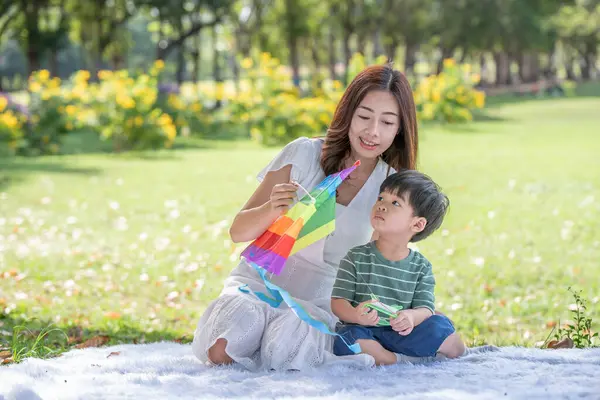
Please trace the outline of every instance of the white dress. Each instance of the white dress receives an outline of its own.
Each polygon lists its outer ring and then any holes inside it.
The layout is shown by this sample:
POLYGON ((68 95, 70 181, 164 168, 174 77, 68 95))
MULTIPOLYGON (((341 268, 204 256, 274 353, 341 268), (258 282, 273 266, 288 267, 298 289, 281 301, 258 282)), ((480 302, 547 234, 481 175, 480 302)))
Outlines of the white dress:
MULTIPOLYGON (((239 291, 239 286, 247 284, 252 290, 265 292, 266 288, 256 271, 242 259, 226 280, 221 295, 207 307, 196 328, 192 348, 195 355, 203 362, 208 362, 208 350, 220 337, 227 340, 226 352, 236 362, 249 369, 300 370, 335 363, 349 363, 364 366, 373 366, 373 358, 365 354, 342 357, 335 356, 332 351, 334 337, 320 332, 299 319, 284 302, 279 308, 274 308, 253 296, 239 291)), ((381 159, 374 171, 359 192, 347 207, 338 204, 336 208, 336 228, 332 234, 289 257, 281 274, 270 276, 271 281, 286 290, 314 317, 326 323, 334 330, 337 319, 330 309, 331 292, 336 277, 338 264, 350 248, 367 243, 371 239, 370 211, 377 198, 380 186, 388 173, 395 172, 381 159)), ((323 141, 319 139, 299 138, 286 146, 258 176, 260 182, 269 171, 278 170, 287 165, 292 165, 291 177, 309 191, 326 177, 319 164, 323 141)))

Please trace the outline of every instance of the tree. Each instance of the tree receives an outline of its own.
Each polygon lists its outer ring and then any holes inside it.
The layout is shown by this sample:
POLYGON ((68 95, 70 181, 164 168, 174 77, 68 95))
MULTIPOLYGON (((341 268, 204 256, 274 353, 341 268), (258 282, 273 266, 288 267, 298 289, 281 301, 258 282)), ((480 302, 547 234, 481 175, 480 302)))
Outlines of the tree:
POLYGON ((569 55, 567 61, 567 69, 570 80, 574 78, 572 67, 573 60, 572 51, 574 51, 580 61, 581 69, 581 75, 583 79, 590 79, 595 68, 598 55, 598 47, 600 43, 600 0, 577 0, 574 4, 566 5, 561 7, 551 20, 551 25, 556 31, 558 37, 564 44, 569 55))

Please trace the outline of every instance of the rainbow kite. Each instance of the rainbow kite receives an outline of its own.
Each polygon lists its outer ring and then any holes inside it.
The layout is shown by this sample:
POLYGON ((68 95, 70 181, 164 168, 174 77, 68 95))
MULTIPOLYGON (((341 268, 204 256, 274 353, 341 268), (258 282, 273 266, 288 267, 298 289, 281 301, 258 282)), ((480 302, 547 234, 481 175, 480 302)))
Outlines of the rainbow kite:
POLYGON ((328 176, 322 181, 308 194, 302 197, 286 214, 281 216, 260 236, 245 249, 241 254, 245 259, 276 275, 280 274, 289 256, 332 233, 335 227, 336 190, 343 180, 360 165, 360 161, 356 161, 354 165, 337 173, 328 176))
POLYGON ((359 344, 349 345, 341 335, 330 330, 326 324, 314 318, 296 302, 288 292, 268 280, 267 272, 279 275, 283 269, 289 256, 317 241, 322 239, 335 230, 336 189, 360 164, 358 160, 351 167, 334 174, 328 176, 322 181, 309 193, 304 196, 285 214, 281 216, 260 236, 245 249, 241 255, 260 275, 270 295, 249 289, 246 284, 238 289, 245 293, 252 293, 260 299, 277 308, 284 302, 294 311, 299 318, 320 331, 327 334, 339 336, 354 353, 361 353, 359 344))

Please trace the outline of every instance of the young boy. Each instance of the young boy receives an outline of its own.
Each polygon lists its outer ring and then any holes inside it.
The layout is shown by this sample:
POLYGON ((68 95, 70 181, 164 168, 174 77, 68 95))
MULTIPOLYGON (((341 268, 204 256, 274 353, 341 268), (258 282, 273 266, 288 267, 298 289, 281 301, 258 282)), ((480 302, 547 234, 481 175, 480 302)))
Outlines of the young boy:
MULTIPOLYGON (((333 291, 331 304, 333 313, 339 318, 342 324, 337 331, 350 344, 359 343, 363 352, 374 356, 377 366, 412 360, 416 357, 435 357, 438 353, 449 358, 461 357, 467 350, 448 317, 434 314, 434 293, 435 281, 430 263, 423 255, 408 248, 408 243, 423 240, 440 227, 449 205, 448 199, 440 190, 437 184, 424 174, 413 170, 405 170, 389 176, 381 185, 379 197, 372 210, 371 221, 377 239, 373 242, 351 249, 341 261, 333 291), (372 295, 387 306, 402 306, 396 317, 390 317, 388 326, 376 326, 386 316, 366 307, 367 303, 373 303, 372 295)), ((334 342, 334 354, 339 355, 353 354, 339 337, 334 342)))

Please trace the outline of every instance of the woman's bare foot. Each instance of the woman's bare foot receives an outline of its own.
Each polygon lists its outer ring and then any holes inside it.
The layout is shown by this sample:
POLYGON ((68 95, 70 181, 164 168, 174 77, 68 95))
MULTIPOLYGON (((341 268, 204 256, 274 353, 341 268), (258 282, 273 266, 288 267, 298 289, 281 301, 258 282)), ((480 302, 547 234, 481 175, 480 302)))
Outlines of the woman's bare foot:
POLYGON ((226 352, 227 341, 222 338, 216 340, 216 342, 210 349, 209 347, 208 354, 209 362, 214 365, 225 365, 232 364, 234 361, 226 352))

